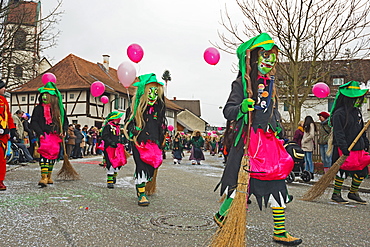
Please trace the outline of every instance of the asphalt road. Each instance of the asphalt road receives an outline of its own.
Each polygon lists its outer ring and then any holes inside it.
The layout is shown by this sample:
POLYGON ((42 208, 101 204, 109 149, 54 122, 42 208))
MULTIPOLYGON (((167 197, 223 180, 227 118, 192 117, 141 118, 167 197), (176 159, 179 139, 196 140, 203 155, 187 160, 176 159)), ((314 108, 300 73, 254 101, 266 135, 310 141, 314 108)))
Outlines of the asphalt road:
MULTIPOLYGON (((10 167, 5 180, 8 190, 0 192, 0 247, 21 246, 145 246, 206 246, 217 228, 212 219, 213 214, 219 209, 219 193, 213 191, 223 171, 222 158, 206 154, 206 161, 201 165, 191 165, 187 154, 181 165, 174 165, 168 152, 168 157, 159 169, 157 181, 158 192, 149 198, 151 203, 148 207, 138 207, 133 181, 134 163, 130 157, 128 164, 120 170, 115 189, 107 189, 106 184, 106 171, 98 165, 102 157, 85 158, 70 161, 81 176, 81 181, 63 181, 55 179, 55 183, 45 188, 39 188, 37 184, 40 178, 40 170, 37 163, 26 166, 10 167)), ((286 211, 286 229, 293 235, 303 239, 301 246, 370 246, 370 205, 361 205, 353 203, 345 206, 330 202, 331 189, 314 203, 298 200, 311 185, 297 181, 288 185, 289 191, 295 198, 286 211)), ((260 211, 254 198, 249 206, 247 222, 247 246, 281 246, 272 242, 273 220, 270 208, 260 211)), ((365 189, 360 194, 363 199, 370 201, 370 194, 365 189)), ((61 168, 62 161, 54 167, 56 172, 61 168)), ((370 182, 368 178, 363 185, 367 186, 370 182)), ((348 191, 343 191, 344 199, 348 191)))

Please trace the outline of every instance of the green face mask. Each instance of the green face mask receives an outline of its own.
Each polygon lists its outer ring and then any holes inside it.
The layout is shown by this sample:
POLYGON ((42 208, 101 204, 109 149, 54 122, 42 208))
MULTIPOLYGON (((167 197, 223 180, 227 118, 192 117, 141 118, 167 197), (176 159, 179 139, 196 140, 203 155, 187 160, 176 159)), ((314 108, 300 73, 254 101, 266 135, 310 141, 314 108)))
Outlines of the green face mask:
POLYGON ((277 56, 276 55, 276 54, 271 51, 267 51, 263 49, 259 51, 258 62, 258 69, 260 73, 264 75, 269 73, 273 68, 275 65, 277 56))
POLYGON ((156 87, 150 87, 149 89, 148 100, 148 104, 152 106, 153 105, 154 105, 158 98, 158 88, 156 87))
POLYGON ((367 99, 365 98, 366 99, 359 98, 357 99, 356 100, 354 104, 354 107, 360 107, 364 104, 362 103, 367 103, 367 99))
POLYGON ((42 102, 46 104, 50 103, 47 101, 47 96, 48 95, 44 94, 42 96, 42 102))

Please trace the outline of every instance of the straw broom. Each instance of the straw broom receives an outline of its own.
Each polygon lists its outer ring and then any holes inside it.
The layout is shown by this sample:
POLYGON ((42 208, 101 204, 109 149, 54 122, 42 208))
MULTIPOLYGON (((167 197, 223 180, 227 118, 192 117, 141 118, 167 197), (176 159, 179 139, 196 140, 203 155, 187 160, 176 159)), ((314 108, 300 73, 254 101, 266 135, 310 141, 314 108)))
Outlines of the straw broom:
MULTIPOLYGON (((225 218, 224 225, 218 229, 212 238, 210 246, 217 247, 246 247, 246 238, 247 210, 247 196, 250 176, 248 171, 250 166, 248 153, 249 139, 249 133, 251 126, 252 120, 251 115, 252 111, 249 111, 248 126, 248 137, 247 142, 244 147, 244 153, 238 174, 238 181, 235 196, 227 213, 227 217, 225 218)), ((247 82, 248 97, 252 97, 251 83, 249 75, 251 69, 250 66, 250 50, 246 50, 246 61, 247 69, 246 78, 247 82)))
MULTIPOLYGON (((80 175, 77 172, 73 167, 69 160, 68 154, 67 154, 66 150, 66 146, 65 141, 63 136, 62 144, 64 152, 63 160, 63 164, 62 167, 57 174, 57 176, 59 179, 66 180, 76 180, 80 179, 80 175)), ((63 131, 62 122, 60 118, 61 133, 63 133, 63 131)))
POLYGON ((156 168, 155 170, 154 168, 154 173, 151 181, 147 182, 145 188, 146 194, 149 195, 154 195, 152 194, 156 193, 156 181, 158 168, 156 168))
MULTIPOLYGON (((344 163, 348 156, 342 155, 341 155, 328 171, 328 172, 323 175, 317 183, 316 183, 303 195, 302 200, 307 201, 312 201, 317 198, 321 196, 325 191, 328 186, 332 183, 342 164, 344 163)), ((370 121, 369 120, 354 140, 348 149, 350 152, 354 146, 361 137, 362 135, 370 125, 370 121)))
POLYGON ((247 203, 247 192, 249 181, 249 173, 245 170, 249 170, 249 156, 244 155, 242 160, 242 164, 240 167, 238 175, 238 183, 235 196, 229 209, 227 215, 224 225, 218 229, 212 239, 210 246, 219 247, 246 247, 246 233, 247 203))

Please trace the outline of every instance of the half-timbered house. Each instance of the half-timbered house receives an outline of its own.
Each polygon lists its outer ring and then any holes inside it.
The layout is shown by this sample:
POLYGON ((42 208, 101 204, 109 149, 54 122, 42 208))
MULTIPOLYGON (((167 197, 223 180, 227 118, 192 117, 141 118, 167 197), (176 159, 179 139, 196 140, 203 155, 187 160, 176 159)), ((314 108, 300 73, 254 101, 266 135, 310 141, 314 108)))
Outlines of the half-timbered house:
MULTIPOLYGON (((116 110, 123 112, 127 109, 135 92, 135 88, 130 86, 127 90, 119 81, 117 75, 117 70, 109 67, 109 55, 103 55, 103 63, 94 63, 81 58, 72 53, 45 72, 53 73, 57 79, 56 84, 62 95, 65 109, 70 123, 100 127, 104 121, 104 117, 111 111, 116 110), (105 85, 105 91, 103 95, 107 96, 110 101, 106 104, 100 103, 100 97, 92 97, 90 90, 91 84, 96 81, 102 81, 105 85)), ((10 101, 12 113, 19 109, 31 114, 34 108, 39 102, 39 94, 38 90, 42 85, 42 73, 40 75, 17 88, 11 91, 11 99, 10 101)), ((177 122, 177 113, 184 109, 167 99, 166 100, 167 112, 166 112, 168 124, 176 126, 177 122)))

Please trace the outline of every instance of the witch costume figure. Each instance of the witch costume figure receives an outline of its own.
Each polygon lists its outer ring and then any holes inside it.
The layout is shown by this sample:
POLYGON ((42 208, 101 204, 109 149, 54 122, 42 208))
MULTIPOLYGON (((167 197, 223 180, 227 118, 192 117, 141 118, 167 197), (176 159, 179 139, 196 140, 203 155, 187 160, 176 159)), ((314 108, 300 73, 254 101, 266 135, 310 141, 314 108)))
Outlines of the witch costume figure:
POLYGON ((329 119, 329 123, 333 128, 333 153, 332 160, 333 164, 342 154, 348 156, 345 161, 340 167, 340 169, 336 175, 334 183, 334 188, 331 200, 340 204, 346 204, 349 202, 341 197, 341 191, 344 180, 349 176, 353 178, 352 179, 350 190, 347 198, 361 204, 367 204, 367 202, 360 197, 358 191, 362 182, 368 175, 368 165, 370 164, 369 145, 369 141, 366 135, 366 130, 350 151, 348 149, 349 147, 364 127, 364 123, 360 109, 364 100, 365 95, 369 90, 360 87, 360 83, 356 81, 351 81, 340 86, 339 87, 331 112, 329 119))
POLYGON ((204 155, 202 149, 204 145, 204 140, 199 130, 195 130, 190 141, 191 146, 192 146, 190 155, 189 160, 191 160, 192 164, 193 165, 198 164, 196 165, 201 165, 201 161, 204 160, 205 160, 204 155))
POLYGON ((180 133, 177 133, 174 138, 173 143, 173 160, 175 165, 181 163, 183 156, 183 149, 182 142, 181 138, 180 133))
POLYGON ((41 169, 41 179, 38 184, 40 186, 45 188, 48 184, 52 184, 54 183, 51 177, 54 165, 60 154, 61 143, 68 129, 68 121, 63 106, 61 94, 53 82, 49 82, 37 90, 40 92, 39 103, 33 110, 31 122, 30 126, 35 132, 40 144, 38 151, 40 154, 39 164, 41 169))
POLYGON ((116 111, 112 111, 114 112, 109 113, 104 122, 101 133, 102 141, 104 141, 103 159, 103 163, 107 171, 107 188, 113 189, 116 182, 116 178, 121 167, 127 163, 125 147, 124 148, 120 127, 120 123, 123 113, 116 111))
POLYGON ((157 81, 155 74, 152 73, 139 76, 137 81, 132 85, 138 88, 133 98, 131 107, 127 109, 124 130, 127 139, 132 141, 132 148, 134 160, 136 165, 135 174, 135 182, 139 206, 149 206, 147 195, 155 192, 155 188, 148 189, 149 181, 151 186, 155 185, 155 181, 157 168, 161 165, 163 160, 162 149, 164 142, 165 133, 167 128, 165 114, 166 109, 163 88, 164 83, 157 81))
MULTIPOLYGON (((274 221, 273 241, 286 245, 299 245, 303 240, 291 236, 285 229, 285 209, 288 199, 285 179, 292 169, 294 164, 293 160, 283 147, 283 141, 277 138, 284 135, 277 106, 274 83, 274 75, 278 52, 278 48, 270 36, 264 32, 237 47, 237 53, 239 60, 239 74, 237 78, 232 84, 232 90, 223 111, 225 118, 229 121, 235 121, 235 125, 232 129, 233 141, 221 180, 221 195, 225 194, 226 198, 213 218, 220 227, 227 221, 228 211, 236 194, 236 189, 238 181, 238 173, 244 153, 244 145, 249 142, 247 151, 250 167, 248 171, 250 175, 248 195, 255 194, 260 210, 264 201, 265 207, 270 203, 274 221), (245 54, 250 49, 250 57, 245 54), (247 116, 251 110, 251 119, 247 116), (246 84, 249 76, 250 84, 246 84)), ((241 181, 242 184, 249 181, 241 181)))

